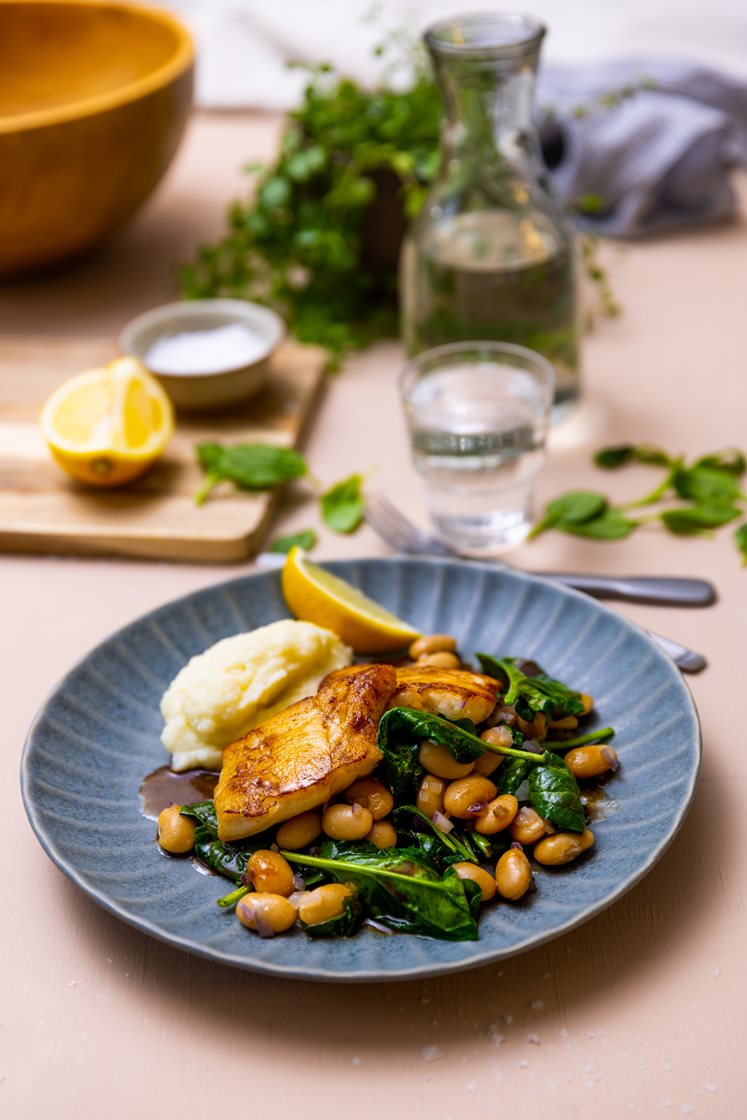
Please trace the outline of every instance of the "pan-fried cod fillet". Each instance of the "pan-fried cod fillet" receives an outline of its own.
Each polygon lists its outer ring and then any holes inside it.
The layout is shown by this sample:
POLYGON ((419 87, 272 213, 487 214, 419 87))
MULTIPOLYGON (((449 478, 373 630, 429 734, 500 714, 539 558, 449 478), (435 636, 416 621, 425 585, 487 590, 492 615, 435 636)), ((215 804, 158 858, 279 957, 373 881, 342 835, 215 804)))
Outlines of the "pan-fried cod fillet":
POLYGON ((371 664, 334 671, 323 680, 315 696, 304 699, 275 715, 226 748, 215 798, 219 838, 225 842, 245 838, 312 808, 320 806, 359 777, 370 774, 382 758, 377 743, 378 722, 397 684, 395 669, 388 664, 371 664))
POLYGON ((485 675, 459 669, 448 669, 416 664, 408 667, 397 668, 397 689, 389 700, 388 708, 400 706, 416 708, 454 720, 468 718, 478 725, 489 717, 495 708, 499 687, 495 679, 485 675))
POLYGON ((356 665, 333 672, 323 680, 316 695, 300 701, 267 720, 224 750, 223 766, 215 794, 219 838, 229 842, 247 837, 324 803, 351 784, 356 778, 370 774, 382 758, 377 745, 378 722, 386 709, 398 706, 414 707, 452 719, 466 718, 481 724, 495 709, 498 686, 493 678, 463 670, 423 666, 396 668, 387 664, 356 665))

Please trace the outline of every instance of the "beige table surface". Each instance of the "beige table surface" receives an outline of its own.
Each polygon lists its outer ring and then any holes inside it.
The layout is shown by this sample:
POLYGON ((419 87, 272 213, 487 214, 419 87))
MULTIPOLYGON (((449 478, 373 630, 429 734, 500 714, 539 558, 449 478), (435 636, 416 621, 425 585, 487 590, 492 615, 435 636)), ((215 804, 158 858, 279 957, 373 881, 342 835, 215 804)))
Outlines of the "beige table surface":
MULTIPOLYGON (((684 540, 649 531, 611 546, 551 534, 513 553, 528 568, 708 575, 719 586, 720 602, 704 611, 620 605, 620 614, 705 651, 711 667, 689 680, 705 733, 703 768, 692 810, 675 843, 645 880, 607 912, 552 943, 495 967, 430 981, 371 986, 307 986, 244 973, 182 954, 130 929, 80 894, 43 854, 26 821, 18 791, 18 762, 26 729, 49 688, 90 647, 152 606, 249 569, 9 555, 0 558, 3 703, 3 902, 0 1013, 0 1114, 10 1118, 223 1115, 321 1120, 333 1115, 448 1118, 510 1116, 557 1118, 692 1116, 734 1120, 744 1115, 747 978, 745 967, 744 854, 747 848, 744 636, 747 580, 727 531, 714 540, 684 540)), ((599 477, 589 463, 590 450, 610 441, 651 440, 691 454, 747 442, 744 344, 747 278, 747 225, 742 222, 604 253, 626 313, 615 323, 600 323, 586 344, 586 404, 555 436, 541 497, 575 486, 605 485, 621 497, 642 491, 644 472, 599 477)), ((110 337, 130 315, 170 296, 173 263, 220 229, 223 203, 240 189, 239 165, 271 152, 277 125, 272 119, 229 115, 196 118, 175 166, 157 196, 130 229, 95 256, 57 275, 0 289, 1 329, 17 336, 110 337)), ((354 470, 370 471, 375 486, 393 490, 413 515, 422 516, 420 485, 408 463, 394 385, 402 352, 393 342, 355 357, 328 386, 305 443, 314 472, 329 483, 354 470)), ((366 528, 349 539, 321 533, 319 558, 385 554, 366 528)), ((308 525, 314 511, 288 501, 277 525, 288 531, 308 525)))

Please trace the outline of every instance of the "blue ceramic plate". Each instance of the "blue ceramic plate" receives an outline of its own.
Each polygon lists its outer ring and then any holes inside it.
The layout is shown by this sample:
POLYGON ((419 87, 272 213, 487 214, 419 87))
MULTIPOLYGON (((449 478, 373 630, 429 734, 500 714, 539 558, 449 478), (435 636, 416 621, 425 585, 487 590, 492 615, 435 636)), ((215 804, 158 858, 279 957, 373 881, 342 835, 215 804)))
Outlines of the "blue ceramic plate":
POLYGON ((700 740, 696 711, 678 671, 639 629, 592 599, 521 573, 453 560, 377 559, 329 564, 331 569, 424 631, 453 633, 466 656, 479 650, 537 659, 547 671, 595 697, 601 721, 616 726, 621 767, 608 787, 616 809, 593 827, 598 841, 592 855, 576 866, 537 874, 537 891, 520 904, 494 904, 482 912, 479 941, 455 943, 365 930, 351 940, 313 941, 299 931, 267 940, 258 939, 214 904, 226 890, 226 880, 197 874, 189 860, 166 860, 155 844, 155 824, 142 816, 138 789, 144 776, 168 761, 160 741, 159 699, 185 661, 222 637, 287 616, 276 572, 252 575, 197 592, 150 613, 98 646, 66 677, 47 700, 29 732, 22 764, 22 790, 30 822, 49 856, 90 897, 129 924, 167 943, 209 959, 273 975, 327 981, 365 981, 420 977, 476 967, 518 953, 564 933, 606 908, 644 876, 671 843, 690 805, 699 764, 700 740), (665 741, 668 765, 663 773, 657 762, 665 741))

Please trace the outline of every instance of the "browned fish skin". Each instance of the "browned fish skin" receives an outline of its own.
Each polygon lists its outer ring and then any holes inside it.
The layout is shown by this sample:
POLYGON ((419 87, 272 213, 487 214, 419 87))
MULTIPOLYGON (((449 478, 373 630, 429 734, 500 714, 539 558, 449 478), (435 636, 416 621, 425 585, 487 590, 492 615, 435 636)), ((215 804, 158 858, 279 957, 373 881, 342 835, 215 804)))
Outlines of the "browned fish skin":
POLYGON ((498 684, 493 678, 466 670, 442 668, 417 664, 397 669, 397 689, 390 699, 387 707, 409 706, 451 719, 467 718, 478 724, 487 719, 495 709, 498 692, 498 684))
POLYGON ((335 671, 322 682, 316 695, 300 701, 259 726, 226 749, 215 797, 219 839, 227 842, 247 837, 324 803, 358 778, 370 774, 381 759, 377 741, 378 722, 397 684, 395 669, 387 664, 372 664, 335 671))

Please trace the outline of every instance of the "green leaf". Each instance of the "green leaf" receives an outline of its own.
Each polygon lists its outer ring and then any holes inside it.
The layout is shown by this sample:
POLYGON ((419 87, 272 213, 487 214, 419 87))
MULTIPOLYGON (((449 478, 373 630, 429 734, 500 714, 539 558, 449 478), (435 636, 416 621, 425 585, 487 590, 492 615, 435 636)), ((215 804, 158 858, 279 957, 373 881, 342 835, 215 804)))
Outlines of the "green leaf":
POLYGON ((605 510, 601 515, 583 523, 575 523, 565 522, 558 526, 562 531, 591 539, 606 540, 612 540, 624 538, 638 525, 637 521, 628 518, 619 510, 611 507, 605 510))
POLYGON ((499 659, 487 654, 477 653, 483 672, 499 680, 505 690, 502 703, 512 706, 521 701, 530 710, 528 714, 542 712, 550 718, 563 718, 567 716, 584 714, 585 706, 581 694, 563 683, 540 672, 530 676, 523 672, 516 659, 509 657, 499 659))
MULTIPOLYGON (((195 833, 194 855, 199 861, 219 874, 237 883, 241 882, 254 848, 240 847, 225 843, 211 837, 207 829, 198 826, 195 833)), ((258 846, 263 847, 266 840, 258 846)))
POLYGON ((665 450, 655 445, 643 444, 634 445, 633 452, 633 458, 638 462, 645 464, 664 467, 671 467, 675 461, 665 450))
POLYGON ((191 818, 199 822, 195 834, 194 856, 203 864, 225 877, 238 883, 246 869, 248 861, 254 851, 259 849, 268 848, 273 841, 272 836, 265 832, 238 843, 221 842, 218 838, 218 829, 215 807, 212 799, 181 807, 180 814, 191 818))
POLYGON ((706 505, 729 505, 742 497, 738 477, 730 471, 706 466, 696 466, 675 471, 672 480, 672 484, 677 494, 684 499, 690 499, 699 504, 706 505))
POLYGON ((530 532, 529 537, 533 538, 549 528, 560 528, 585 522, 602 514, 607 509, 607 499, 601 494, 585 491, 570 491, 548 503, 538 524, 530 532))
POLYGON ((664 511, 658 515, 669 531, 678 535, 702 535, 731 521, 739 516, 741 511, 737 508, 705 505, 694 505, 664 511))
POLYGON ((603 198, 599 194, 588 193, 577 198, 574 203, 574 208, 581 213, 591 215, 599 214, 605 210, 606 206, 603 198))
POLYGON ((601 468, 611 470, 616 469, 634 460, 634 445, 628 444, 623 444, 601 449, 595 453, 593 459, 595 464, 601 468))
POLYGON ((400 800, 414 800, 425 771, 418 759, 420 742, 407 739, 397 742, 393 736, 389 739, 386 726, 382 736, 381 724, 385 717, 382 717, 379 727, 379 744, 384 756, 380 768, 383 781, 390 790, 396 802, 400 800))
POLYGON ((291 183, 287 179, 280 176, 274 176, 266 181, 259 190, 259 197, 262 205, 271 210, 288 206, 291 199, 292 191, 291 183))
POLYGON ((643 444, 621 444, 601 449, 594 454, 593 459, 596 465, 604 469, 615 469, 633 462, 638 462, 643 464, 669 467, 674 462, 665 450, 655 445, 643 444))
POLYGON ((439 870, 443 870, 443 866, 456 861, 467 861, 476 862, 475 855, 466 837, 455 827, 448 834, 438 828, 430 817, 413 805, 406 804, 395 807, 392 816, 396 823, 398 836, 403 835, 418 844, 439 870), (413 827, 416 822, 420 824, 420 828, 413 827))
POLYGON ((224 454, 224 449, 218 442, 204 442, 196 446, 196 451, 199 462, 205 472, 214 472, 218 470, 224 454))
POLYGON ((736 448, 732 448, 727 450, 706 455, 696 460, 694 464, 695 467, 705 467, 727 472, 739 477, 747 470, 747 459, 742 451, 736 448))
POLYGON ((286 168, 287 173, 291 179, 297 182, 305 183, 324 168, 326 163, 326 156, 323 148, 317 144, 297 152, 287 161, 286 168))
POLYGON ((320 500, 323 519, 327 526, 337 532, 347 534, 354 532, 362 522, 365 506, 362 490, 363 476, 359 474, 354 474, 334 485, 321 496, 320 500))
POLYGON ((430 740, 448 748, 458 762, 464 763, 474 761, 485 752, 485 746, 479 738, 455 724, 441 717, 419 710, 401 707, 388 710, 382 717, 379 724, 378 745, 385 755, 395 744, 407 742, 419 745, 426 740, 430 740))
POLYGON ((403 837, 408 841, 409 845, 416 845, 421 851, 430 864, 441 874, 450 866, 457 862, 476 861, 475 855, 470 847, 469 855, 457 852, 445 845, 440 838, 442 834, 434 827, 429 831, 419 831, 413 825, 409 828, 402 825, 401 828, 403 837))
POLYGON ((383 756, 381 765, 382 775, 385 783, 392 793, 396 802, 415 800, 416 791, 425 772, 417 757, 421 741, 427 737, 427 733, 420 734, 420 723, 409 715, 411 709, 395 708, 384 714, 379 723, 377 741, 383 756))
POLYGON ((293 547, 298 546, 306 551, 310 551, 315 545, 317 541, 317 533, 312 529, 306 529, 290 535, 276 537, 269 545, 268 551, 278 553, 289 553, 293 547))
POLYGON ((550 821, 560 829, 577 832, 583 832, 586 826, 584 812, 577 781, 562 759, 556 756, 549 762, 542 762, 531 770, 528 776, 530 804, 540 816, 550 821))
MULTIPOLYGON (((471 721, 452 721, 423 711, 401 707, 391 709, 383 716, 379 726, 379 746, 382 751, 390 749, 394 740, 409 736, 418 743, 428 740, 445 746, 457 761, 465 763, 474 760, 486 752, 506 757, 522 758, 535 762, 537 757, 533 752, 523 751, 513 746, 503 746, 485 742, 474 732, 459 724, 467 724, 471 721)), ((521 732, 513 731, 514 736, 519 736, 521 732)))
POLYGON ((742 554, 742 561, 743 565, 747 565, 747 522, 745 522, 737 528, 734 533, 734 537, 737 547, 742 554))
POLYGON ((302 455, 293 449, 261 444, 241 444, 226 448, 214 441, 198 444, 196 449, 199 462, 206 474, 205 480, 195 496, 196 504, 202 504, 216 484, 222 481, 230 481, 240 489, 251 491, 264 491, 303 476, 307 471, 307 464, 302 455))
POLYGON ((415 792, 424 772, 417 758, 420 745, 426 739, 446 747, 458 762, 471 762, 487 752, 515 758, 523 758, 533 764, 543 756, 510 747, 501 747, 487 743, 456 723, 420 710, 398 707, 389 710, 381 718, 378 731, 378 744, 383 756, 381 766, 383 779, 397 801, 414 800, 415 792))
POLYGON ((206 801, 183 806, 180 810, 180 814, 197 820, 207 831, 213 838, 217 838, 218 832, 217 818, 213 800, 206 800, 206 801))
POLYGON ((525 760, 517 759, 513 759, 503 764, 498 772, 498 789, 500 794, 515 794, 523 781, 527 778, 529 770, 529 765, 525 760))
POLYGON ((428 863, 419 848, 378 849, 366 842, 343 842, 327 841, 322 845, 320 857, 294 852, 281 852, 289 862, 319 868, 326 871, 339 882, 351 882, 356 886, 360 900, 367 914, 393 930, 424 935, 451 941, 474 940, 478 937, 476 920, 480 891, 474 892, 475 884, 462 880, 451 870, 447 870, 442 879, 428 863))
POLYGON ((310 925, 301 921, 301 926, 309 937, 316 939, 353 936, 359 929, 364 917, 364 912, 356 892, 343 900, 343 912, 336 917, 328 919, 323 922, 310 925))

